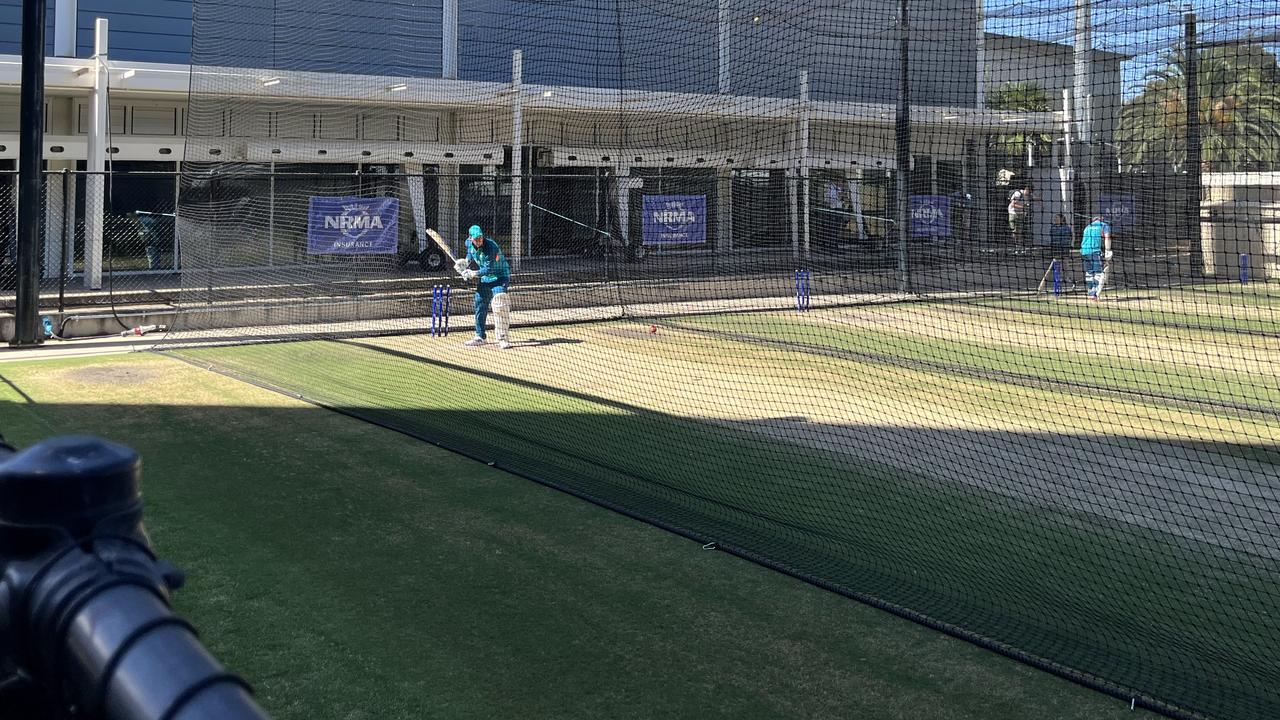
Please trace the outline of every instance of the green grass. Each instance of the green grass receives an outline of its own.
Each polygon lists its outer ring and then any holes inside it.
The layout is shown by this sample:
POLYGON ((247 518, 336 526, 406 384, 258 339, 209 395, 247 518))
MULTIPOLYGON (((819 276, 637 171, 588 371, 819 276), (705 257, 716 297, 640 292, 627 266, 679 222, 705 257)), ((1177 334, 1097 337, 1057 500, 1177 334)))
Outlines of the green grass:
MULTIPOLYGON (((1084 718, 1133 717, 1122 703, 786 577, 409 438, 162 358, 136 357, 0 366, 0 430, 21 446, 55 433, 94 432, 136 446, 144 455, 147 524, 160 553, 187 568, 191 580, 177 604, 220 658, 252 680, 268 710, 277 718, 639 718, 662 717, 1084 718)), ((546 407, 555 407, 584 429, 623 411, 416 364, 410 368, 428 384, 495 391, 488 403, 461 415, 445 400, 416 397, 419 423, 434 406, 440 427, 479 422, 497 406, 547 419, 546 407)), ((355 378, 386 366, 387 357, 345 345, 318 363, 277 367, 283 377, 312 381, 339 359, 368 361, 355 378)), ((217 352, 227 362, 286 357, 279 347, 217 352)), ((749 451, 727 435, 704 439, 749 451)), ((366 405, 405 399, 372 393, 366 405)), ((636 430, 642 438, 660 430, 651 424, 636 430)))
MULTIPOLYGON (((593 398, 569 389, 509 382, 499 375, 349 343, 303 343, 198 351, 194 356, 489 459, 715 539, 759 552, 781 565, 818 575, 850 591, 875 596, 1184 706, 1228 717, 1273 717, 1280 709, 1270 689, 1279 681, 1274 667, 1258 661, 1280 648, 1280 630, 1265 610, 1276 605, 1275 575, 1254 556, 1087 514, 1041 507, 967 486, 948 486, 901 470, 785 443, 743 430, 593 398)), ((879 336, 866 347, 908 352, 913 348, 879 336)), ((773 326, 768 316, 754 316, 749 328, 766 336, 773 326)), ((778 352, 779 364, 804 362, 805 352, 778 352)), ((982 362, 1014 362, 1014 357, 986 354, 982 362)), ((864 342, 853 333, 839 342, 864 342)), ((791 326, 790 339, 806 331, 791 326)))
MULTIPOLYGON (((1195 332, 1195 339, 1204 339, 1209 332, 1218 342, 1230 342, 1248 334, 1280 335, 1280 321, 1270 317, 1234 316, 1229 311, 1234 304, 1223 301, 1226 292, 1208 292, 1198 293, 1185 291, 1186 295, 1174 295, 1180 302, 1157 311, 1136 308, 1125 302, 1111 302, 1089 305, 1067 302, 1048 302, 1038 299, 1002 298, 996 299, 986 298, 967 301, 957 306, 969 305, 1020 311, 1050 318, 1112 323, 1126 332, 1158 334, 1195 332), (1196 297, 1202 298, 1202 305, 1196 305, 1196 297)), ((1268 308, 1274 303, 1271 296, 1256 297, 1248 296, 1247 302, 1240 302, 1239 307, 1268 308)), ((1145 297, 1140 291, 1134 291, 1129 294, 1145 297)))
POLYGON ((670 323, 678 327, 712 330, 745 340, 762 340, 796 347, 796 351, 812 350, 837 354, 861 361, 897 365, 911 363, 944 373, 968 374, 980 377, 1002 376, 1006 379, 1040 384, 1057 383, 1070 387, 1141 394, 1152 403, 1200 403, 1236 405, 1270 410, 1280 407, 1280 389, 1263 367, 1256 374, 1215 369, 1212 373, 1174 363, 1115 356, 1099 357, 1094 350, 1090 355, 995 342, 919 337, 901 331, 795 323, 775 315, 744 316, 702 316, 683 318, 670 323))

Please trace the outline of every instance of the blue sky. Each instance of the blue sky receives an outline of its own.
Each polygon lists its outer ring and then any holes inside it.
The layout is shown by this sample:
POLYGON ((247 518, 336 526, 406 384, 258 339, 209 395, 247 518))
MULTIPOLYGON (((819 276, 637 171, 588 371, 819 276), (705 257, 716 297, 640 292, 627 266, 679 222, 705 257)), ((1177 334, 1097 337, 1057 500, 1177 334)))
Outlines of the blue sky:
MULTIPOLYGON (((1125 96, 1130 97, 1140 91, 1143 76, 1148 70, 1161 65, 1161 54, 1176 47, 1183 39, 1182 15, 1188 7, 1197 13, 1198 34, 1202 41, 1246 38, 1251 35, 1280 33, 1280 0, 1248 0, 1229 2, 1152 2, 1145 0, 1093 0, 1092 5, 1093 41, 1096 48, 1134 56, 1124 67, 1125 96)), ((1073 41, 1073 3, 1069 0, 986 0, 987 31, 1021 36, 1071 45, 1073 41)))

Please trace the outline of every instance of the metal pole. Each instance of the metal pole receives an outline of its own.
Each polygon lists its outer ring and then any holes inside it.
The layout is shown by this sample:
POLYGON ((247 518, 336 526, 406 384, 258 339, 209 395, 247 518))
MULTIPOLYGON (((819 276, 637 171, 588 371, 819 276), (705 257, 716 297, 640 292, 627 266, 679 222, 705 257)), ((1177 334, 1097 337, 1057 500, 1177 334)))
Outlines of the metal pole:
POLYGON ((799 189, 803 227, 802 242, 802 254, 807 260, 811 253, 811 218, 810 195, 810 114, 809 107, 810 93, 809 74, 807 70, 802 70, 799 77, 801 106, 799 131, 800 143, 799 189))
POLYGON ((1185 82, 1187 134, 1186 149, 1187 187, 1187 214, 1186 221, 1190 254, 1190 274, 1194 277, 1203 273, 1203 257, 1200 232, 1201 176, 1202 150, 1198 90, 1198 61, 1196 13, 1189 12, 1184 15, 1184 26, 1186 53, 1185 82))
POLYGON ((442 78, 447 79, 457 79, 458 51, 457 43, 458 37, 458 0, 444 0, 442 18, 442 40, 441 44, 442 60, 442 78))
MULTIPOLYGON (((524 173, 523 154, 524 131, 521 93, 523 69, 522 50, 513 49, 512 66, 513 104, 512 113, 512 166, 510 211, 511 215, 510 227, 511 241, 510 254, 512 271, 519 272, 523 253, 523 177, 524 173)), ((495 179, 495 202, 497 196, 495 179)))
POLYGON ((907 248, 909 229, 909 178, 911 155, 911 128, 910 89, 908 0, 899 0, 899 51, 900 69, 899 78, 900 88, 895 125, 896 153, 896 210, 898 243, 897 262, 899 277, 897 290, 901 293, 907 293, 911 291, 907 262, 907 248))
POLYGON ((9 344, 14 347, 30 347, 42 344, 43 338, 40 331, 38 271, 40 243, 44 114, 44 45, 46 0, 23 0, 20 116, 18 226, 16 253, 16 283, 15 334, 9 344))
POLYGON ((83 282, 86 289, 100 289, 102 284, 105 220, 109 210, 105 198, 107 142, 109 127, 109 108, 107 63, 109 26, 107 18, 96 18, 94 26, 93 86, 89 111, 90 125, 87 135, 88 158, 86 164, 84 262, 83 282))
POLYGON ((717 41, 718 93, 723 94, 729 93, 731 80, 730 72, 731 14, 729 0, 718 0, 717 26, 718 30, 717 41))

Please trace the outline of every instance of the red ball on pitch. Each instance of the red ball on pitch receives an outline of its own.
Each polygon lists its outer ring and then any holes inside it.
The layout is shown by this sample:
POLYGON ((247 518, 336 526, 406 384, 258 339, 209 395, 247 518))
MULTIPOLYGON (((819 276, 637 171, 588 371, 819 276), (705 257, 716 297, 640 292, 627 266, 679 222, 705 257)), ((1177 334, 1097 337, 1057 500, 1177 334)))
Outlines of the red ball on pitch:
POLYGON ((650 326, 649 330, 650 334, 656 334, 657 330, 657 326, 655 325, 650 325, 650 326))

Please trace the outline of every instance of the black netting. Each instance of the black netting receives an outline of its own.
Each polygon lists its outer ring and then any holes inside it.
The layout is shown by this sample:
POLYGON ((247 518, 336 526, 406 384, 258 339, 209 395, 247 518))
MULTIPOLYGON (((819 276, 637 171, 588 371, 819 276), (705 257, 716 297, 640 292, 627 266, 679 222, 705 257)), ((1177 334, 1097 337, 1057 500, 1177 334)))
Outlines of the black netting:
POLYGON ((602 0, 464 3, 195 1, 192 81, 176 222, 181 311, 168 347, 224 370, 433 441, 937 626, 1167 713, 1265 719, 1278 715, 1279 397, 1271 362, 1279 360, 1280 109, 1274 9, 1262 2, 1198 6, 1196 17, 1160 3, 908 3, 882 3, 602 0), (454 274, 475 224, 512 269, 481 266, 479 281, 454 274), (447 286, 450 335, 439 331, 447 286))

